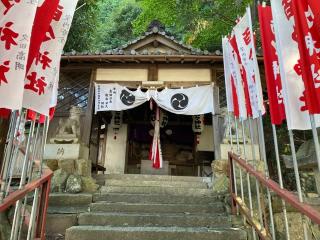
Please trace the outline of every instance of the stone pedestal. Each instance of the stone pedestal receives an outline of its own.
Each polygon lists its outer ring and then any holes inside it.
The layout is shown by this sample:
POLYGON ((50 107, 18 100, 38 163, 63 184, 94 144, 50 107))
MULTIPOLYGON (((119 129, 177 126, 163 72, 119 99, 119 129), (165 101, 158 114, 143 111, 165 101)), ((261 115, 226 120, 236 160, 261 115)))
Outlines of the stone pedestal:
POLYGON ((157 169, 153 168, 153 162, 149 160, 141 160, 141 174, 150 175, 171 175, 169 166, 169 162, 168 161, 164 161, 163 164, 163 168, 159 169, 157 169))
MULTIPOLYGON (((245 148, 243 144, 240 144, 240 154, 242 157, 244 153, 244 149, 245 149, 247 158, 249 160, 253 160, 252 147, 252 145, 251 144, 247 144, 246 143, 245 148)), ((230 144, 222 144, 220 145, 221 151, 221 159, 228 159, 228 153, 231 149, 230 148, 230 144)), ((255 144, 254 143, 255 155, 255 159, 260 159, 259 149, 259 145, 255 144)), ((233 145, 234 149, 235 149, 238 147, 235 145, 233 145)))
POLYGON ((74 159, 79 159, 80 155, 80 144, 46 144, 44 156, 44 159, 49 160, 53 159, 57 160, 71 159, 76 160, 74 159))

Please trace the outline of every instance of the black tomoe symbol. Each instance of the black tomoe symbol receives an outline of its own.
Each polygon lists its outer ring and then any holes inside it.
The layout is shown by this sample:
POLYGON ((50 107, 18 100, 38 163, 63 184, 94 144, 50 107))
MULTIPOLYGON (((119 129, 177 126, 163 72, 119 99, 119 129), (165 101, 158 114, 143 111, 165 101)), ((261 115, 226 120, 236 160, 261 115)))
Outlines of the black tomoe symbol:
POLYGON ((178 93, 178 94, 173 95, 171 99, 171 103, 172 107, 176 110, 182 110, 186 108, 188 104, 189 101, 188 96, 182 93, 178 93))
POLYGON ((135 101, 135 96, 129 92, 125 90, 122 90, 121 94, 120 95, 120 99, 124 105, 129 106, 133 105, 135 101))

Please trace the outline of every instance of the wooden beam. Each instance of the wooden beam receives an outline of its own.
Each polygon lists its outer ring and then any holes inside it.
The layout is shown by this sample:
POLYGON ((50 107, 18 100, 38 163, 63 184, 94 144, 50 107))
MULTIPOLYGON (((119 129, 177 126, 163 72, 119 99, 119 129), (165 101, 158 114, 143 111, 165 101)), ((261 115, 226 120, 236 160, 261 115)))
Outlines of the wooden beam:
POLYGON ((96 70, 92 70, 88 96, 88 101, 87 108, 85 114, 84 124, 86 127, 84 128, 82 136, 82 140, 87 147, 89 147, 90 138, 91 132, 92 121, 92 117, 94 109, 94 82, 96 78, 96 70))

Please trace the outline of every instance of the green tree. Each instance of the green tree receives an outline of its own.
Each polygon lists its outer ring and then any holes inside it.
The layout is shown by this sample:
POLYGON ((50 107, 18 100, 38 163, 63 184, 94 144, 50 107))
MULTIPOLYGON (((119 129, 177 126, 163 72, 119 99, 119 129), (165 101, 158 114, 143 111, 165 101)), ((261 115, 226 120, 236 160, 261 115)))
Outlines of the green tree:
POLYGON ((98 18, 100 10, 99 7, 102 0, 80 0, 77 7, 79 8, 75 13, 72 25, 65 48, 65 52, 69 52, 73 50, 80 52, 85 51, 92 51, 96 50, 97 38, 97 34, 99 27, 99 23, 98 18))
POLYGON ((140 14, 141 10, 136 3, 135 0, 124 0, 120 1, 108 0, 103 5, 101 11, 101 22, 104 23, 100 25, 99 32, 99 39, 100 37, 99 45, 99 49, 103 51, 114 48, 118 47, 126 43, 130 40, 134 38, 132 22, 136 19, 139 14, 140 14))
POLYGON ((142 0, 138 2, 143 11, 133 23, 135 33, 140 34, 145 30, 147 25, 153 20, 156 19, 164 23, 167 28, 171 29, 176 36, 180 36, 184 41, 198 48, 213 50, 221 47, 221 36, 229 33, 234 25, 236 17, 242 15, 245 11, 245 7, 253 0, 241 0, 243 1, 225 0, 213 1, 195 0, 191 1, 187 0, 165 0, 161 1, 155 0, 142 0))

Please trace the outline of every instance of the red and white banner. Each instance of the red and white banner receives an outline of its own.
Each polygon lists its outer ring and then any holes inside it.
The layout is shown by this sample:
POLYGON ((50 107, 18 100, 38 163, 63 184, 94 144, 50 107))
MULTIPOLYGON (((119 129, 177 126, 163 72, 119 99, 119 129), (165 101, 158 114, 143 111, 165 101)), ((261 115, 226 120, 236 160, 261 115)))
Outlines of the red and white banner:
POLYGON ((229 56, 229 52, 227 48, 228 40, 228 38, 227 37, 223 37, 222 40, 223 56, 224 68, 225 84, 226 96, 227 104, 227 108, 228 112, 235 112, 235 108, 239 107, 234 103, 233 98, 233 94, 231 94, 233 89, 232 88, 232 83, 234 80, 232 77, 230 69, 229 56))
MULTIPOLYGON (((278 57, 279 57, 279 62, 283 92, 284 101, 287 120, 288 129, 306 130, 311 128, 309 114, 305 98, 305 89, 303 81, 301 77, 302 73, 300 57, 294 24, 294 19, 291 1, 287 1, 271 0, 272 13, 274 21, 274 25, 278 57)), ((319 118, 317 118, 317 126, 319 126, 319 118)))
POLYGON ((294 14, 295 24, 295 31, 296 29, 295 39, 298 43, 299 50, 301 58, 301 71, 306 91, 305 92, 305 99, 308 109, 311 114, 315 114, 320 113, 320 16, 320 5, 319 0, 292 0, 292 13, 294 14))
POLYGON ((268 93, 270 110, 271 120, 272 124, 278 125, 281 124, 286 117, 285 114, 284 103, 282 93, 282 88, 280 72, 279 63, 277 54, 275 38, 273 22, 271 6, 263 6, 259 5, 258 8, 260 25, 261 37, 263 49, 266 80, 268 93))
POLYGON ((61 56, 68 34, 72 22, 73 16, 77 2, 77 0, 60 0, 60 2, 56 9, 51 23, 46 34, 46 37, 40 48, 38 56, 34 59, 26 78, 24 87, 25 89, 23 103, 23 107, 33 110, 48 117, 49 115, 49 110, 52 105, 52 100, 56 97, 52 95, 56 93, 56 89, 57 85, 56 80, 58 80, 60 62, 61 56))
POLYGON ((252 111, 250 101, 247 79, 246 73, 242 64, 235 36, 234 35, 229 39, 230 57, 230 63, 231 71, 232 75, 235 80, 236 90, 238 100, 239 108, 239 117, 244 120, 248 117, 252 116, 252 111))
POLYGON ((259 117, 260 114, 264 114, 265 110, 263 102, 263 98, 261 84, 259 69, 256 54, 255 46, 255 42, 252 29, 251 17, 250 8, 247 8, 247 12, 234 28, 234 31, 240 55, 241 61, 246 72, 247 80, 248 87, 252 112, 252 117, 255 118, 259 117))
POLYGON ((30 45, 30 38, 33 24, 37 7, 37 1, 22 0, 18 1, 1 0, 0 5, 0 97, 0 108, 5 108, 13 110, 17 110, 21 109, 22 105, 24 86, 24 79, 26 72, 26 68, 30 45))
POLYGON ((234 114, 236 118, 246 119, 247 115, 245 103, 244 91, 243 84, 240 71, 240 67, 237 55, 233 49, 228 38, 223 38, 223 48, 225 75, 226 86, 229 85, 226 89, 227 100, 231 102, 232 107, 228 108, 228 112, 230 108, 234 114))

